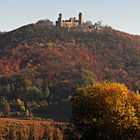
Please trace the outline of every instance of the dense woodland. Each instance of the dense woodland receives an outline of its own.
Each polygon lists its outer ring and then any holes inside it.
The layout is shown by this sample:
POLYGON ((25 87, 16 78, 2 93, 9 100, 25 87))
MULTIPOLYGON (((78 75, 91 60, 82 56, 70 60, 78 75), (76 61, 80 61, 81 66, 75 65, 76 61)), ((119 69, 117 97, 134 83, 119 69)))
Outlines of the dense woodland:
POLYGON ((53 25, 53 23, 48 20, 45 21, 41 20, 36 23, 25 26, 10 32, 0 34, 0 102, 1 116, 22 117, 24 116, 50 118, 60 121, 68 121, 71 116, 71 97, 75 94, 75 90, 78 87, 83 87, 97 81, 107 80, 108 81, 125 83, 126 86, 131 90, 136 91, 140 91, 140 37, 117 31, 107 26, 101 26, 100 29, 83 27, 71 28, 60 28, 53 25))

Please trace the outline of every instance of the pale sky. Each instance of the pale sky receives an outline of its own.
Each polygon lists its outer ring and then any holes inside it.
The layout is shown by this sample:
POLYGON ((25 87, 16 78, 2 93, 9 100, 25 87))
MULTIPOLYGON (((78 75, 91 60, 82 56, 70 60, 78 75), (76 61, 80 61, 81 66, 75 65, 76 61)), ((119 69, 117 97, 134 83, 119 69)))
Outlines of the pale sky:
POLYGON ((63 19, 67 19, 71 16, 75 16, 77 17, 79 12, 82 12, 84 16, 84 21, 90 20, 94 22, 101 21, 104 25, 108 25, 113 27, 113 28, 133 34, 135 34, 140 35, 140 0, 0 0, 0 31, 9 31, 30 23, 34 23, 41 19, 49 19, 54 22, 57 20, 58 14, 61 12, 63 15, 63 19))

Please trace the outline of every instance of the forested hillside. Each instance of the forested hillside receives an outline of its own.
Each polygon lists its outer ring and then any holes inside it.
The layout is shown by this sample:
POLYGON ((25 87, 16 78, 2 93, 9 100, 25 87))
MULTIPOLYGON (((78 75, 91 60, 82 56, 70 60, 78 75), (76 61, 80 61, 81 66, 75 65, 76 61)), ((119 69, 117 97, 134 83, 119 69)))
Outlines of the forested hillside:
MULTIPOLYGON (((37 116, 42 116, 41 115, 55 119, 62 120, 67 120, 71 113, 71 107, 69 101, 78 86, 84 86, 95 81, 99 81, 106 80, 125 83, 128 88, 132 90, 140 90, 140 37, 121 32, 105 26, 100 29, 85 29, 81 27, 75 28, 58 28, 48 21, 40 21, 35 24, 31 24, 10 32, 5 33, 0 35, 0 77, 1 75, 0 84, 0 94, 2 104, 5 100, 3 98, 10 101, 13 106, 17 104, 16 101, 18 98, 24 102, 27 102, 29 110, 37 116)), ((19 108, 14 107, 15 110, 19 108)))

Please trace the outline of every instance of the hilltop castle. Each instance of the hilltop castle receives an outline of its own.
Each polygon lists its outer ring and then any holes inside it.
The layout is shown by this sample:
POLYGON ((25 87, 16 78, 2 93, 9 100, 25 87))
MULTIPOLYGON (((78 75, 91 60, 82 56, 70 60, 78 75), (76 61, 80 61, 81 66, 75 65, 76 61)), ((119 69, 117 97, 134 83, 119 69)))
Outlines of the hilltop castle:
POLYGON ((79 13, 79 18, 77 21, 75 17, 72 17, 68 20, 62 20, 62 15, 60 12, 58 20, 56 22, 56 26, 61 27, 72 27, 81 26, 83 22, 83 17, 82 13, 79 13))

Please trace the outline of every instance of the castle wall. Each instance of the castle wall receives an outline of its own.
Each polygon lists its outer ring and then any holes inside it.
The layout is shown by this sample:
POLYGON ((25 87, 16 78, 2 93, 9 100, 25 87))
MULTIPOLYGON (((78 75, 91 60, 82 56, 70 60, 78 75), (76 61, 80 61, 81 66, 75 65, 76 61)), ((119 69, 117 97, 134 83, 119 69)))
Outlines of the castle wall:
POLYGON ((79 22, 64 22, 66 21, 62 22, 61 28, 62 27, 75 27, 79 25, 79 22))
POLYGON ((82 24, 82 13, 79 13, 79 20, 76 20, 75 16, 74 18, 70 18, 69 20, 64 20, 66 21, 62 20, 62 15, 60 12, 59 17, 57 22, 56 20, 56 26, 61 27, 72 27, 81 26, 82 24))

